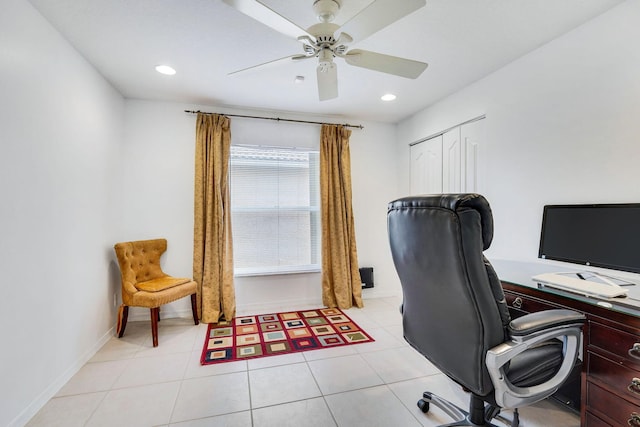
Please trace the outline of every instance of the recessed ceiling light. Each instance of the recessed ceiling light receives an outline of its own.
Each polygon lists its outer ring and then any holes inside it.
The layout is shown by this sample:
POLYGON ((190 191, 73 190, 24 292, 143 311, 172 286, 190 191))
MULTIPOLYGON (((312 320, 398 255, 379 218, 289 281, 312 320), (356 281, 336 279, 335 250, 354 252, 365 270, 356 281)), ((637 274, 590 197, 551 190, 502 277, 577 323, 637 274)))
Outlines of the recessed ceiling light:
POLYGON ((381 100, 386 101, 392 101, 396 99, 396 95, 392 94, 388 93, 390 94, 386 94, 381 97, 381 100))
POLYGON ((167 65, 159 65, 155 67, 156 71, 162 74, 169 75, 174 75, 176 74, 176 70, 171 67, 167 65))

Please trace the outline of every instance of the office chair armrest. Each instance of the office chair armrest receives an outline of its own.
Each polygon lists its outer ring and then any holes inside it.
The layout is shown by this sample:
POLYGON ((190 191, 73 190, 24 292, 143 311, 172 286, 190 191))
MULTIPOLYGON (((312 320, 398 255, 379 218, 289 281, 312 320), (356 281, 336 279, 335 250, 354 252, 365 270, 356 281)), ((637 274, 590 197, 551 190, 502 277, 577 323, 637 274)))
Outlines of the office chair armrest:
POLYGON ((571 310, 561 309, 554 309, 528 314, 519 318, 512 320, 508 327, 510 334, 513 338, 525 336, 529 336, 536 333, 545 331, 552 327, 568 325, 574 324, 580 322, 584 322, 585 318, 583 314, 571 310))
POLYGON ((516 319, 514 327, 518 334, 512 336, 510 341, 501 344, 489 350, 486 355, 486 366, 494 386, 496 403, 503 408, 514 408, 531 404, 550 396, 558 389, 570 374, 578 354, 582 326, 584 322, 584 316, 578 313, 567 310, 548 310, 552 313, 533 316, 527 315, 524 320, 516 319), (528 387, 517 387, 509 381, 505 368, 512 359, 528 349, 553 338, 559 338, 563 343, 563 361, 557 373, 547 381, 541 384, 528 387))

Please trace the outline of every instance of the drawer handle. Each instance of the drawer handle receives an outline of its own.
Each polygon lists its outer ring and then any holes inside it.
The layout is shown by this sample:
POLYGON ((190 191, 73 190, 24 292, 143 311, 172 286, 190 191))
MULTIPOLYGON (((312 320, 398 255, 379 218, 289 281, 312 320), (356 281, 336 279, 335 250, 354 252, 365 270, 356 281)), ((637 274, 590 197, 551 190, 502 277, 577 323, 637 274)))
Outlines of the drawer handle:
POLYGON ((640 416, 638 413, 634 412, 633 412, 627 422, 629 426, 634 427, 640 427, 640 416))
POLYGON ((640 343, 634 343, 631 349, 628 350, 628 354, 632 357, 640 360, 640 343))
MULTIPOLYGON (((516 297, 513 301, 512 305, 514 308, 519 309, 522 307, 523 302, 521 298, 520 297, 516 297)), ((638 348, 640 351, 640 343, 638 343, 638 348)))
POLYGON ((635 394, 640 394, 640 379, 635 377, 631 380, 631 381, 627 388, 629 391, 635 394))

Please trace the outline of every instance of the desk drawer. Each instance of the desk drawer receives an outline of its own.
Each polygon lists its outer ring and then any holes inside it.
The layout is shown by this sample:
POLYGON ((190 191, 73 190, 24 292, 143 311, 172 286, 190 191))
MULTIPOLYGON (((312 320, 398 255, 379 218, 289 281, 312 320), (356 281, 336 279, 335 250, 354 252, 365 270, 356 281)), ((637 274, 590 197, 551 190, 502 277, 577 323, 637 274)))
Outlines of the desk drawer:
POLYGON ((611 427, 611 425, 603 421, 599 418, 592 414, 588 412, 586 414, 586 422, 585 427, 611 427))
POLYGON ((505 297, 508 306, 514 317, 519 317, 520 315, 558 308, 558 307, 538 300, 525 297, 507 292, 505 292, 505 297))
POLYGON ((640 368, 640 349, 634 349, 634 345, 637 344, 640 346, 640 337, 636 335, 625 332, 605 326, 595 322, 591 322, 589 328, 589 345, 597 347, 611 354, 611 358, 616 362, 626 366, 633 365, 636 369, 640 368))
POLYGON ((640 405, 640 372, 628 368, 618 364, 599 355, 589 352, 588 357, 588 371, 590 376, 608 385, 617 394, 625 397, 637 405, 640 405))
POLYGON ((604 419, 609 419, 616 426, 627 426, 640 427, 640 408, 637 406, 605 390, 590 382, 587 382, 587 410, 604 419))

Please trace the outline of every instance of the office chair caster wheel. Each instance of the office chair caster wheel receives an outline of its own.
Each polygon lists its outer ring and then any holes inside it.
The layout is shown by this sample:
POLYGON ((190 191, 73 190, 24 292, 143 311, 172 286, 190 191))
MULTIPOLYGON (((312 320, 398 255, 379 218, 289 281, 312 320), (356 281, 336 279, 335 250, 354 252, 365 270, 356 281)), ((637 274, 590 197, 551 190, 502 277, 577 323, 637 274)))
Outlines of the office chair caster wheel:
POLYGON ((420 399, 417 403, 417 405, 423 413, 428 413, 428 412, 430 408, 430 402, 426 400, 422 399, 420 399))

